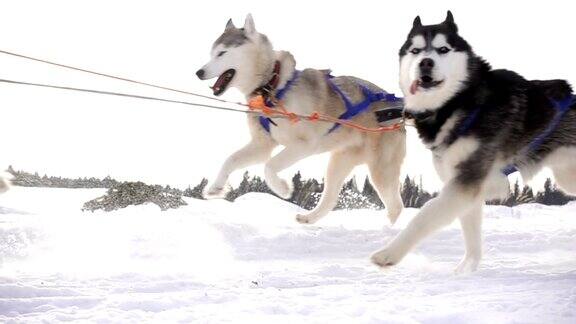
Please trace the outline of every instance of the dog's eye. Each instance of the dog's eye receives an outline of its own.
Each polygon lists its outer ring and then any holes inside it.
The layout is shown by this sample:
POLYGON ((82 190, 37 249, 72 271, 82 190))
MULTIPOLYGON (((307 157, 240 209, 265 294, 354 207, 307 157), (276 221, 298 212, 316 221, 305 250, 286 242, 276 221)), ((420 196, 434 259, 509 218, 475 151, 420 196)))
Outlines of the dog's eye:
POLYGON ((418 54, 421 52, 421 49, 417 48, 413 48, 410 52, 413 54, 417 55, 418 54))
POLYGON ((445 54, 449 52, 451 50, 448 47, 444 46, 439 48, 438 47, 437 52, 440 54, 445 54))
POLYGON ((217 55, 217 57, 220 57, 224 55, 225 53, 226 55, 226 51, 220 51, 217 55))

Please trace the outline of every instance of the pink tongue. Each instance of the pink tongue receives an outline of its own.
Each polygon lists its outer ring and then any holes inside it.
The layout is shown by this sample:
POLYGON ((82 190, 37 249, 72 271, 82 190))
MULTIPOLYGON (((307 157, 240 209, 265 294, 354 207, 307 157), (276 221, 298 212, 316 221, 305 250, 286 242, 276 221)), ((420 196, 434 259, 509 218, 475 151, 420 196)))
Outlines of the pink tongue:
POLYGON ((215 90, 219 90, 222 86, 225 81, 226 77, 225 78, 226 73, 221 74, 219 77, 213 86, 213 87, 215 90))
POLYGON ((417 92, 418 88, 418 80, 414 80, 410 87, 410 93, 413 95, 417 92))

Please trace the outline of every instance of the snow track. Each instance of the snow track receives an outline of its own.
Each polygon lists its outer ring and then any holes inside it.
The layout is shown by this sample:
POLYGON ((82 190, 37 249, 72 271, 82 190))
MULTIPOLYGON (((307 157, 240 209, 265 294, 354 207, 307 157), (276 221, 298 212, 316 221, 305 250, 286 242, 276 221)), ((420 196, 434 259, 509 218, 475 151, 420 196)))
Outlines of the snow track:
POLYGON ((236 202, 187 200, 189 206, 166 212, 153 205, 134 207, 110 213, 81 213, 82 203, 102 194, 103 190, 15 188, 0 198, 0 323, 29 323, 66 321, 116 323, 176 322, 189 323, 399 323, 508 323, 513 322, 546 323, 576 323, 576 202, 562 207, 527 205, 513 208, 487 207, 484 225, 485 255, 479 271, 470 275, 456 276, 452 272, 463 253, 463 243, 457 222, 429 239, 397 267, 383 272, 369 263, 369 255, 382 246, 402 229, 417 210, 406 210, 394 228, 390 228, 383 212, 366 210, 333 212, 317 225, 306 227, 295 222, 299 208, 268 195, 252 194, 239 198, 236 202))

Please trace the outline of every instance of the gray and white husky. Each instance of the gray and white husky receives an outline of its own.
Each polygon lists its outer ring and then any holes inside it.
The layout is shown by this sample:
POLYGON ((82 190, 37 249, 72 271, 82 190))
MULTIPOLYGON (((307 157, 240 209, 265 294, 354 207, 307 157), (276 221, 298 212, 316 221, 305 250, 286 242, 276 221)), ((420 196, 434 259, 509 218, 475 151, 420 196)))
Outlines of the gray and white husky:
POLYGON ((428 202, 406 228, 383 249, 372 256, 373 262, 382 267, 396 264, 426 236, 459 218, 464 235, 466 254, 456 269, 457 273, 477 270, 481 256, 481 222, 484 200, 508 195, 509 186, 506 175, 517 168, 526 181, 544 166, 551 168, 559 186, 568 193, 576 194, 576 115, 575 102, 570 85, 564 80, 527 80, 512 71, 492 69, 488 63, 474 53, 471 47, 459 34, 452 15, 449 11, 445 20, 442 24, 422 26, 419 16, 414 20, 413 27, 400 51, 400 85, 405 96, 405 113, 413 118, 420 137, 432 152, 436 169, 445 184, 438 197, 428 202))
MULTIPOLYGON (((207 190, 206 197, 222 197, 226 192, 228 178, 233 171, 264 162, 265 183, 280 197, 290 198, 292 193, 290 183, 277 174, 302 159, 315 154, 330 152, 331 156, 325 178, 324 190, 318 206, 308 214, 297 215, 297 220, 302 223, 314 223, 331 211, 336 204, 341 187, 346 178, 358 164, 367 164, 372 182, 386 207, 388 219, 393 223, 402 211, 403 205, 399 192, 399 178, 401 166, 405 155, 405 132, 403 128, 396 131, 381 133, 367 133, 342 127, 329 132, 334 125, 327 123, 312 123, 303 121, 295 124, 285 119, 272 119, 268 132, 257 116, 248 116, 248 124, 252 139, 248 144, 230 156, 225 162, 215 180, 207 190), (284 147, 278 154, 271 156, 274 149, 279 145, 284 147)), ((342 97, 328 84, 326 70, 305 69, 294 79, 296 61, 289 52, 274 50, 268 38, 256 30, 252 16, 248 14, 243 28, 238 28, 229 20, 222 35, 214 42, 211 52, 211 60, 196 73, 201 80, 218 78, 212 88, 214 95, 221 95, 230 87, 238 88, 248 100, 256 94, 265 94, 273 99, 278 89, 291 85, 282 100, 284 106, 288 111, 307 116, 315 112, 338 117, 346 110, 342 97)), ((354 103, 365 98, 359 84, 378 92, 384 92, 369 82, 352 77, 343 77, 329 79, 354 103)), ((372 103, 367 112, 354 116, 353 121, 367 127, 378 127, 379 123, 375 111, 386 108, 389 104, 384 102, 372 103)))

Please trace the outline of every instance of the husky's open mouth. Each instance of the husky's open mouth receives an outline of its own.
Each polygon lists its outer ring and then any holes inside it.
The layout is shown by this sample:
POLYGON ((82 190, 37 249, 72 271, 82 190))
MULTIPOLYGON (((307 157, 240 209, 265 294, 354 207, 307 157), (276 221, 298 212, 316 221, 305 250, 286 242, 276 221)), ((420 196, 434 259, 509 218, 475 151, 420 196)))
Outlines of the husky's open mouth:
POLYGON ((443 80, 433 80, 433 78, 429 76, 424 76, 412 82, 410 89, 410 94, 415 94, 418 90, 420 88, 427 89, 425 90, 431 89, 440 85, 443 83, 443 80))
POLYGON ((218 96, 225 92, 225 91, 235 75, 235 69, 229 69, 220 75, 214 85, 211 87, 215 96, 218 96))

